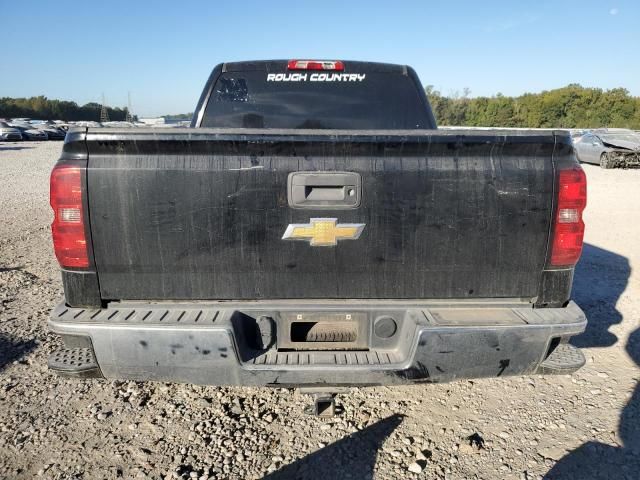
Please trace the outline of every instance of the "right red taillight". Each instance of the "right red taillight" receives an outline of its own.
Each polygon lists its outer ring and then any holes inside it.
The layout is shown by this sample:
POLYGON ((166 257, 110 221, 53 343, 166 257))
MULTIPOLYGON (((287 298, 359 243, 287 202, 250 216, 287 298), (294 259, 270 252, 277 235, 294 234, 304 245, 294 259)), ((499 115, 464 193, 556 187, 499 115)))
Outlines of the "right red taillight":
POLYGON ((578 261, 582 252, 584 231, 585 226, 582 217, 583 211, 586 206, 587 196, 587 187, 585 174, 581 167, 577 166, 568 169, 560 170, 558 180, 558 191, 556 215, 553 228, 553 238, 550 262, 551 266, 557 267, 574 266, 578 261))
POLYGON ((54 219, 52 225, 52 234, 55 253, 61 267, 85 268, 89 266, 82 200, 82 169, 75 165, 55 165, 50 178, 50 203, 54 213, 54 219))

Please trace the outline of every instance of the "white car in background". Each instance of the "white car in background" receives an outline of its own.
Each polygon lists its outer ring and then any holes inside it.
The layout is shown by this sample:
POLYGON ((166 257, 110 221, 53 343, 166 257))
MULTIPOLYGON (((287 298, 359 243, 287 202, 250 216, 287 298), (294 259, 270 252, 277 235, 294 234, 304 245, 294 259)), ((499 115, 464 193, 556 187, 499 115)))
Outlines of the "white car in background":
POLYGON ((23 139, 22 135, 19 129, 12 126, 5 122, 0 122, 0 140, 7 140, 18 141, 23 139))

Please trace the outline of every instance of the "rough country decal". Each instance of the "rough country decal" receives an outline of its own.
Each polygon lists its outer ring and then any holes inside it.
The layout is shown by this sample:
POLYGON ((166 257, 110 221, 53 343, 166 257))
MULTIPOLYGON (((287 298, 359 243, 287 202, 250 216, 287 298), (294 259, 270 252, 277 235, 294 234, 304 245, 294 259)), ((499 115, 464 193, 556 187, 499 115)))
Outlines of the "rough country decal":
POLYGON ((367 74, 347 73, 283 73, 273 74, 267 74, 267 82, 304 82, 308 81, 315 82, 361 82, 365 80, 367 74))

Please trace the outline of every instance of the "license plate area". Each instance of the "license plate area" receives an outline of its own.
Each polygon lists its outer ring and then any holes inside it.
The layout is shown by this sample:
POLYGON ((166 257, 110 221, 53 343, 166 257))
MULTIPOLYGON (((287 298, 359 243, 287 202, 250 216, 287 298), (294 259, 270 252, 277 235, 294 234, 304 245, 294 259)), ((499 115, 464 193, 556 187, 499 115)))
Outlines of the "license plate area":
POLYGON ((277 347, 279 351, 324 350, 369 350, 369 340, 368 315, 364 312, 282 312, 279 317, 277 332, 277 347))

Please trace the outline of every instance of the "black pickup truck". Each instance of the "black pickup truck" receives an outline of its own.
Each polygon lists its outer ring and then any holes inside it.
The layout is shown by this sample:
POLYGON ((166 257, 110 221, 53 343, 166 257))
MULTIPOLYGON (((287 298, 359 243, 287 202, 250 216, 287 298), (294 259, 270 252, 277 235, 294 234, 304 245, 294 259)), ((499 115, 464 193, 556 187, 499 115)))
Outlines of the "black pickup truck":
POLYGON ((198 102, 191 128, 135 129, 89 128, 70 130, 51 178, 52 231, 56 255, 61 266, 65 298, 51 313, 49 328, 63 338, 65 347, 50 356, 49 367, 61 373, 86 377, 183 382, 216 385, 258 385, 331 389, 349 386, 439 382, 468 378, 544 373, 569 373, 583 366, 585 356, 567 341, 586 328, 586 316, 570 298, 574 268, 582 249, 586 182, 567 131, 438 130, 425 93, 414 71, 407 66, 362 62, 284 60, 228 63, 215 67, 198 102))

